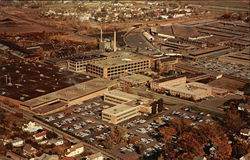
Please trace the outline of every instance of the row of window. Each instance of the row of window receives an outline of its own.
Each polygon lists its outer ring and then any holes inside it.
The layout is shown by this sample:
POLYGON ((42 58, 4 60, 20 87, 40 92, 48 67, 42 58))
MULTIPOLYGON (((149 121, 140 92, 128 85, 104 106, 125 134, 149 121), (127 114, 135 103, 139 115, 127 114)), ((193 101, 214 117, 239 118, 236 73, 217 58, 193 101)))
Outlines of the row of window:
POLYGON ((118 122, 132 116, 135 116, 137 112, 133 112, 135 113, 132 113, 126 116, 122 117, 118 119, 117 118, 117 122, 118 122))
POLYGON ((120 103, 127 102, 126 100, 121 99, 109 96, 105 95, 105 100, 111 101, 116 103, 120 103))
POLYGON ((102 72, 98 72, 90 70, 87 70, 88 72, 96 75, 102 76, 103 75, 102 72))
POLYGON ((108 70, 108 73, 115 72, 119 71, 124 70, 135 68, 141 68, 149 65, 147 64, 143 64, 141 65, 137 65, 123 68, 116 69, 108 70))
POLYGON ((136 107, 135 109, 129 111, 125 113, 121 114, 118 116, 117 115, 117 119, 118 117, 122 117, 128 114, 132 113, 137 112, 137 111, 136 107))
POLYGON ((147 64, 150 62, 148 61, 140 61, 142 62, 137 62, 128 64, 120 65, 121 66, 116 66, 108 68, 108 70, 110 70, 118 68, 122 68, 134 65, 147 64))

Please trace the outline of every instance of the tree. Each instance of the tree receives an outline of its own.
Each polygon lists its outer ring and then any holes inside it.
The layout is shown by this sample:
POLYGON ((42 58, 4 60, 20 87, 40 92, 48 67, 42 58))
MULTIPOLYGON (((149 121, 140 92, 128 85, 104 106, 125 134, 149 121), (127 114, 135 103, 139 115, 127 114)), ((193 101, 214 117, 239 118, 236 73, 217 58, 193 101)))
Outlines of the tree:
POLYGON ((52 138, 57 139, 58 137, 58 136, 55 132, 47 131, 46 136, 48 139, 54 139, 52 138))
POLYGON ((129 137, 128 143, 131 144, 135 145, 138 144, 138 143, 140 139, 139 137, 131 137, 130 139, 129 137))
POLYGON ((226 111, 226 118, 225 123, 227 124, 225 124, 228 128, 228 129, 234 133, 240 131, 240 129, 246 125, 248 123, 243 120, 238 112, 234 110, 228 110, 230 111, 226 111))
POLYGON ((126 128, 119 125, 117 125, 111 128, 111 139, 112 139, 114 143, 119 144, 117 143, 123 142, 127 140, 127 130, 126 128))
POLYGON ((11 143, 9 143, 5 145, 5 148, 9 151, 10 151, 14 148, 13 147, 11 143))
POLYGON ((163 136, 164 137, 164 141, 167 142, 172 141, 170 140, 174 137, 172 136, 175 136, 177 132, 175 128, 166 127, 162 127, 161 129, 160 127, 160 132, 163 136))
POLYGON ((140 143, 136 145, 135 148, 136 152, 139 154, 143 154, 144 150, 146 149, 146 145, 144 143, 140 143))
POLYGON ((112 149, 113 147, 113 142, 111 138, 111 137, 108 136, 106 140, 106 142, 105 140, 103 144, 106 149, 112 149))

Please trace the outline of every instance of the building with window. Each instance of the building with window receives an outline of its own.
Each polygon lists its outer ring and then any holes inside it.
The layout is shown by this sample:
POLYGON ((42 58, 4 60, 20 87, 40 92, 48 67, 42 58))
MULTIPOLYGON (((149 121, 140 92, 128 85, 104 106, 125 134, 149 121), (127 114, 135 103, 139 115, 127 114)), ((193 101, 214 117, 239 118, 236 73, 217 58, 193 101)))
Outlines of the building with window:
POLYGON ((120 104, 113 107, 106 109, 102 111, 102 120, 107 122, 110 123, 117 124, 134 117, 140 114, 137 107, 133 107, 126 104, 120 104))
POLYGON ((116 105, 129 102, 135 100, 140 99, 140 96, 135 95, 124 92, 117 90, 112 90, 104 94, 104 101, 108 103, 110 103, 116 105))
POLYGON ((176 76, 174 74, 174 76, 162 78, 154 81, 151 84, 151 88, 155 90, 156 90, 160 89, 165 86, 172 86, 176 85, 185 84, 187 80, 187 78, 186 77, 181 75, 179 76, 180 75, 176 76))
POLYGON ((81 72, 86 71, 86 67, 88 63, 102 60, 106 59, 108 58, 104 55, 98 54, 94 54, 92 55, 85 55, 79 56, 72 58, 69 60, 68 61, 68 70, 75 72, 81 72))
POLYGON ((108 103, 110 103, 116 105, 116 106, 106 109, 102 111, 102 120, 103 120, 109 123, 117 124, 132 118, 138 115, 140 115, 140 113, 155 114, 161 111, 162 111, 163 105, 160 104, 159 100, 157 101, 147 98, 132 94, 131 94, 117 90, 113 90, 106 93, 104 95, 104 101, 108 103))
POLYGON ((86 71, 91 75, 105 78, 109 79, 113 78, 117 78, 121 76, 121 75, 125 75, 129 73, 131 73, 143 71, 151 67, 151 59, 148 57, 147 57, 140 55, 128 53, 119 53, 120 55, 124 55, 122 56, 110 57, 106 59, 88 63, 86 71))

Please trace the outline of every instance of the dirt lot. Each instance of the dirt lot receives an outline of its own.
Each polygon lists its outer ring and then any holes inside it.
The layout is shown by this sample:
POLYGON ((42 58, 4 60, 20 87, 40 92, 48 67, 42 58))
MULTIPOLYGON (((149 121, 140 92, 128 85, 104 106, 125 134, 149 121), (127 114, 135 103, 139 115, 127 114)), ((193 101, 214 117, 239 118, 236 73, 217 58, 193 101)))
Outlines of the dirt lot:
POLYGON ((241 88, 245 85, 245 83, 237 80, 232 79, 225 77, 223 77, 221 78, 208 83, 208 85, 215 87, 222 88, 230 90, 237 90, 241 88))

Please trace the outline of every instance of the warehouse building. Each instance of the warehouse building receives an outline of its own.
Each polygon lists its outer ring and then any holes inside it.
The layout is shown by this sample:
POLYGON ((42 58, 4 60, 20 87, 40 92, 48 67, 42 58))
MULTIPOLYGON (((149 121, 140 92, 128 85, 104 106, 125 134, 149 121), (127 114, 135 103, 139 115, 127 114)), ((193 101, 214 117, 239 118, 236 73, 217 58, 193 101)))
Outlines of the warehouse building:
POLYGON ((219 60, 223 62, 227 62, 232 63, 239 64, 247 66, 249 66, 250 58, 250 54, 249 52, 250 48, 246 48, 245 50, 238 52, 234 52, 224 56, 219 57, 219 60))
POLYGON ((87 67, 87 72, 92 75, 109 79, 116 78, 120 77, 121 75, 125 75, 125 74, 143 71, 151 67, 150 58, 143 56, 134 54, 126 53, 120 53, 120 55, 128 55, 126 56, 121 56, 111 57, 107 59, 98 61, 99 62, 91 62, 87 67))
POLYGON ((110 80, 106 80, 101 78, 98 78, 91 80, 74 85, 60 90, 43 95, 23 102, 24 103, 21 103, 19 107, 23 109, 27 110, 39 115, 45 115, 60 111, 72 105, 77 104, 81 102, 101 95, 107 92, 110 88, 114 87, 118 84, 117 83, 110 80))

